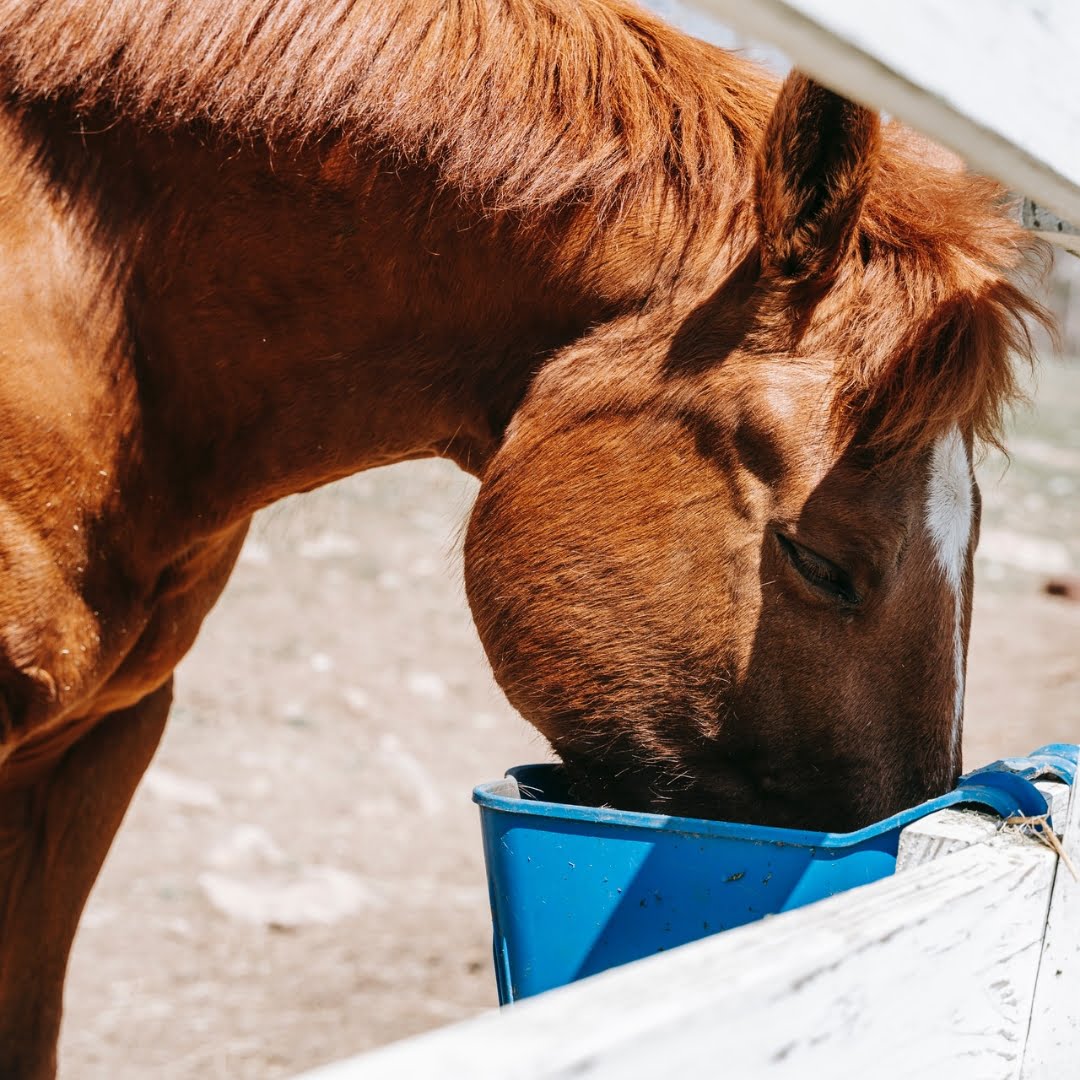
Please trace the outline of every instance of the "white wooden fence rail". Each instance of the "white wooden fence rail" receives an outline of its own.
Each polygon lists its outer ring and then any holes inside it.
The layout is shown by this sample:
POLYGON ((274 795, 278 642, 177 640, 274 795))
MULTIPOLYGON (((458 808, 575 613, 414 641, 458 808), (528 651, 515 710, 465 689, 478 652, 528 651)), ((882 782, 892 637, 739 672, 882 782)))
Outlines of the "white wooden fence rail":
MULTIPOLYGON (((627 1080, 685 1075, 751 1078, 917 1080, 1065 1080, 1080 1076, 1080 884, 1053 851, 1033 839, 1004 832, 981 815, 946 811, 905 831, 897 876, 829 900, 623 967, 495 1013, 304 1074, 304 1080, 407 1080, 412 1077, 627 1080)), ((905 0, 900 4, 862 0, 695 0, 693 5, 785 50, 793 62, 835 89, 894 114, 1063 218, 1080 224, 1080 0, 905 0)), ((1064 847, 1080 868, 1080 795, 1065 809, 1065 788, 1057 787, 1055 822, 1064 823, 1064 847)), ((1046 232, 1063 233, 1052 220, 1046 232)))

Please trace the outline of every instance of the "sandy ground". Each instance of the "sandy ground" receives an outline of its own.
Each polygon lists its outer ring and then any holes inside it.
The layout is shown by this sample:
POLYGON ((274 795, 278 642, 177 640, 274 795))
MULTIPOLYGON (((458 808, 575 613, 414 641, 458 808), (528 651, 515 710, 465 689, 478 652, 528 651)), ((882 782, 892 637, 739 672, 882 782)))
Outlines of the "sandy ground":
MULTIPOLYGON (((134 802, 87 909, 71 962, 60 1074, 70 1080, 277 1077, 475 1013, 495 1003, 485 882, 472 786, 514 764, 546 757, 545 746, 508 707, 493 684, 467 612, 460 581, 459 539, 474 484, 443 463, 427 462, 368 473, 265 513, 222 600, 179 674, 177 703, 163 745, 134 802)), ((1080 739, 1080 605, 1040 596, 1038 574, 990 564, 979 592, 971 656, 966 744, 969 765, 1027 750, 1052 739, 1080 739)))

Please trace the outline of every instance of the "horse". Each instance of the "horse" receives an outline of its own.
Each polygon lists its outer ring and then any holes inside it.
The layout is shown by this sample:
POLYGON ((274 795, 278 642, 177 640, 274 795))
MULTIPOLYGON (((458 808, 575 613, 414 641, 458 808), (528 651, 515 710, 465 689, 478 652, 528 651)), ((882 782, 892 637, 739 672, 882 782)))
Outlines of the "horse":
POLYGON ((971 465, 981 445, 995 442, 1033 350, 1028 324, 1048 318, 1024 282, 1043 254, 1013 220, 995 182, 943 166, 908 130, 794 72, 782 84, 743 59, 685 36, 621 0, 190 0, 0 0, 0 778, 0 1076, 23 1079, 54 1076, 65 964, 84 901, 167 720, 173 671, 226 582, 254 512, 280 498, 374 466, 440 454, 482 481, 465 537, 466 594, 496 679, 513 705, 550 741, 583 801, 783 825, 853 828, 950 787, 959 772, 964 679, 980 503, 971 465))

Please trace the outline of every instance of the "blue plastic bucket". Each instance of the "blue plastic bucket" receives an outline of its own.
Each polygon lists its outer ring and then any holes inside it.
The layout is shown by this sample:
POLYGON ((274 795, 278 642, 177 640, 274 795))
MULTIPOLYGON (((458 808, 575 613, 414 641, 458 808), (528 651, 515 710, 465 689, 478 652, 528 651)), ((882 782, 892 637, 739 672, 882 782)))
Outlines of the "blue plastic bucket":
POLYGON ((494 955, 500 1003, 506 1004, 627 962, 878 880, 894 872, 900 831, 913 820, 953 804, 977 804, 1002 815, 1047 813, 1046 801, 1031 782, 1044 775, 1072 781, 1077 747, 1056 745, 1036 751, 1028 758, 996 763, 963 778, 955 791, 848 835, 813 832, 577 806, 567 803, 562 770, 553 764, 512 768, 505 779, 477 786, 472 797, 479 804, 494 930, 494 955))

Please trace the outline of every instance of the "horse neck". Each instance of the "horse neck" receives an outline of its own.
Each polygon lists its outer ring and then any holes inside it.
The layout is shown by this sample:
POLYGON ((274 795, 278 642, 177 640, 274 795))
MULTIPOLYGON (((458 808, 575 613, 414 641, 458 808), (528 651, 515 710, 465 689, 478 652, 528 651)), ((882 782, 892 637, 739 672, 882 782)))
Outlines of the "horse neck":
POLYGON ((478 476, 500 443, 504 429, 537 372, 552 355, 596 326, 671 287, 671 267, 660 273, 655 260, 679 247, 677 229, 649 209, 600 235, 580 212, 532 223, 472 207, 454 191, 442 189, 433 169, 402 165, 370 149, 326 142, 292 153, 181 134, 157 134, 122 121, 85 135, 73 119, 47 113, 40 129, 24 133, 34 165, 58 191, 75 244, 91 252, 82 287, 88 307, 94 294, 113 295, 118 302, 97 306, 101 319, 119 320, 114 337, 128 360, 85 358, 137 403, 134 429, 126 435, 138 490, 153 489, 153 516, 170 549, 227 526, 281 497, 364 469, 422 456, 447 456, 478 476))
POLYGON ((119 175, 121 151, 138 187, 131 200, 144 208, 129 224, 128 312, 148 456, 158 462, 173 498, 208 520, 228 523, 278 498, 365 468, 422 456, 445 455, 475 474, 481 472, 530 380, 549 355, 625 304, 626 298, 583 285, 564 244, 510 222, 466 209, 423 168, 390 169, 343 147, 278 157, 260 147, 231 152, 179 138, 126 140, 116 135, 116 167, 105 153, 106 176, 119 175))

